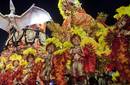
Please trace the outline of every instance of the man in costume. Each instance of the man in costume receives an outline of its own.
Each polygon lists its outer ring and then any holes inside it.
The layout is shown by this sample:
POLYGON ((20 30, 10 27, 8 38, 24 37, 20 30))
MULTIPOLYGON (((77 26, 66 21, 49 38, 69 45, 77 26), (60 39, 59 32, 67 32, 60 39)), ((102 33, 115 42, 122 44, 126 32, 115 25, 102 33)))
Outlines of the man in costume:
POLYGON ((55 45, 53 43, 49 43, 46 47, 47 54, 45 54, 44 58, 44 62, 45 64, 43 70, 41 74, 41 79, 42 77, 43 83, 45 81, 47 85, 49 85, 49 83, 51 78, 52 66, 52 62, 53 54, 56 49, 55 45))
MULTIPOLYGON (((129 66, 129 58, 128 43, 128 37, 130 34, 129 30, 127 25, 129 24, 126 24, 130 22, 126 21, 130 18, 126 15, 124 15, 120 17, 116 24, 116 27, 113 32, 114 34, 112 40, 113 40, 112 43, 112 51, 110 56, 111 60, 111 63, 113 67, 114 68, 118 69, 116 70, 119 71, 120 75, 119 79, 116 80, 117 82, 122 81, 120 82, 126 81, 128 80, 129 82, 130 75, 128 75, 130 72, 130 70, 128 66, 129 66)), ((111 34, 113 33, 111 32, 110 32, 111 34)))

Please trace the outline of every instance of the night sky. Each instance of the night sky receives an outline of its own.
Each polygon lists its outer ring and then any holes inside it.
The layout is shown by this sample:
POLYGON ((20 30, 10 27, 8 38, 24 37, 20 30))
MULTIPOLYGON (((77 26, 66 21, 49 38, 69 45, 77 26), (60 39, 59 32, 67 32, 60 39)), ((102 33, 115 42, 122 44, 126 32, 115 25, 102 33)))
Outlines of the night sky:
MULTIPOLYGON (((82 2, 82 6, 86 11, 86 12, 93 16, 95 18, 97 16, 97 12, 104 12, 109 14, 108 21, 107 19, 107 24, 111 24, 110 25, 115 23, 115 19, 114 21, 113 16, 115 13, 115 9, 123 5, 128 5, 130 4, 130 0, 80 0, 81 4, 82 2)), ((49 12, 54 21, 60 23, 60 25, 63 21, 62 17, 59 13, 58 6, 57 8, 58 0, 13 0, 14 4, 16 8, 16 14, 20 15, 24 12, 34 3, 35 3, 35 5, 44 9, 49 12)), ((9 12, 9 0, 0 0, 0 12, 2 12, 2 14, 9 14, 10 10, 9 12)), ((0 47, 4 46, 3 45, 4 40, 5 41, 7 37, 7 33, 1 30, 0 31, 0 47)))

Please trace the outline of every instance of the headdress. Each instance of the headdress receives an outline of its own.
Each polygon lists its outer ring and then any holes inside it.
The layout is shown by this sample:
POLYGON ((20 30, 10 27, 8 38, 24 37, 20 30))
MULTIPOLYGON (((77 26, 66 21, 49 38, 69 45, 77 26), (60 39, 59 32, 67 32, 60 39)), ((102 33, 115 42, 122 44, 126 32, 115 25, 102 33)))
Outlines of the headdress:
POLYGON ((80 36, 81 39, 82 37, 82 39, 86 37, 87 35, 87 34, 82 28, 78 27, 75 26, 75 27, 71 29, 71 33, 73 37, 74 34, 80 36))
POLYGON ((62 44, 59 39, 58 39, 54 37, 53 38, 49 38, 44 42, 46 42, 46 46, 51 43, 53 44, 58 48, 62 48, 62 44))
POLYGON ((66 40, 63 44, 63 48, 66 49, 68 49, 74 46, 73 45, 71 42, 67 41, 66 40))
POLYGON ((28 48, 25 50, 23 52, 24 55, 29 55, 30 54, 35 55, 36 54, 36 50, 30 47, 31 48, 28 48))

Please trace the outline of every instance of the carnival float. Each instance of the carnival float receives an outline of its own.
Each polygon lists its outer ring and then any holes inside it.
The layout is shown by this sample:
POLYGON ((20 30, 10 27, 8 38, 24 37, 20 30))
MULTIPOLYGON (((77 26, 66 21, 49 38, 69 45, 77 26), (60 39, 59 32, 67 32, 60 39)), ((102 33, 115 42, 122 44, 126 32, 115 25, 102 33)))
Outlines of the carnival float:
POLYGON ((110 26, 105 23, 108 15, 102 12, 98 14, 97 18, 94 18, 90 15, 82 8, 82 4, 77 0, 59 0, 58 6, 60 13, 64 19, 63 24, 55 23, 48 12, 43 9, 38 7, 33 4, 27 11, 20 16, 15 14, 15 8, 13 4, 12 0, 10 0, 10 14, 6 15, 0 14, 0 28, 5 31, 9 33, 8 39, 5 44, 5 47, 1 53, 0 60, 0 85, 114 85, 126 85, 130 83, 130 40, 129 42, 130 36, 130 6, 123 6, 117 9, 116 8, 116 13, 114 17, 118 21, 112 26, 110 26), (49 29, 51 32, 51 36, 46 36, 46 29, 49 29))

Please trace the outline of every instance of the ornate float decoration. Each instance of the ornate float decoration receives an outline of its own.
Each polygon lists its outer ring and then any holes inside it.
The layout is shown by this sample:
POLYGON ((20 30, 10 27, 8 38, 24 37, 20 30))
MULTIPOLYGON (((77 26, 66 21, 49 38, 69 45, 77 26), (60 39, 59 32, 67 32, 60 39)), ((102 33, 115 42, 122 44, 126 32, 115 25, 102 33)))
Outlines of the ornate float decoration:
POLYGON ((30 38, 25 40, 28 42, 30 41, 27 40, 31 40, 30 42, 34 42, 34 38, 36 37, 39 38, 39 39, 42 44, 42 41, 45 41, 41 38, 42 37, 40 36, 45 37, 44 33, 41 31, 40 30, 46 31, 45 30, 45 23, 49 21, 52 21, 52 19, 49 13, 43 9, 38 7, 33 4, 28 10, 21 15, 20 16, 15 14, 15 7, 12 1, 13 0, 10 0, 10 14, 4 15, 1 13, 0 14, 0 28, 6 31, 10 34, 6 44, 7 45, 11 38, 12 40, 12 37, 14 42, 19 42, 22 37, 23 37, 24 33, 25 33, 26 38, 30 38), (24 32, 26 31, 22 29, 27 29, 26 33, 24 32))

